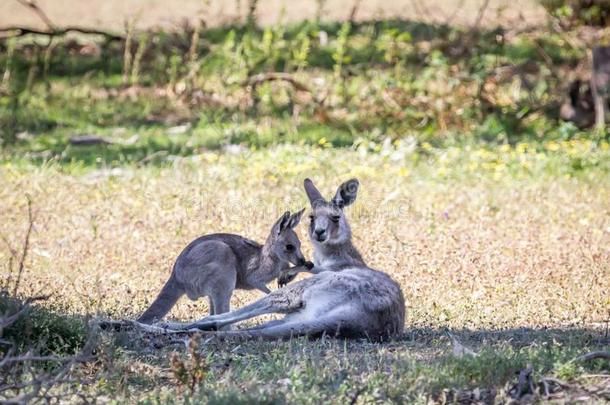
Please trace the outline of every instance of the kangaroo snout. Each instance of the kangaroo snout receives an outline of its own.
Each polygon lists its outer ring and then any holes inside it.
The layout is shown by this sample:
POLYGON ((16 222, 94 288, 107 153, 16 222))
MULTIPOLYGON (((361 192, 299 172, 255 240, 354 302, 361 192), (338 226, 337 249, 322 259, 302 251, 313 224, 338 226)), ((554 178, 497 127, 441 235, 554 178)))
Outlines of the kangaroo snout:
POLYGON ((320 229, 316 228, 314 231, 316 238, 319 242, 323 242, 326 238, 326 230, 322 228, 320 229))
POLYGON ((304 267, 308 270, 311 270, 314 266, 314 264, 310 261, 306 260, 303 256, 302 258, 299 258, 298 263, 292 263, 296 266, 300 266, 304 267))

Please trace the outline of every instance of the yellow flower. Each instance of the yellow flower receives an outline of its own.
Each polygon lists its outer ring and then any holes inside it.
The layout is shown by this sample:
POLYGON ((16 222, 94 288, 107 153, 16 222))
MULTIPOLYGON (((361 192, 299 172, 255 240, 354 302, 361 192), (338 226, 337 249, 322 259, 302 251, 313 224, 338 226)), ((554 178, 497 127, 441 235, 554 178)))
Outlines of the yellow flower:
POLYGON ((560 149, 560 145, 557 142, 551 141, 546 144, 546 149, 553 152, 557 151, 560 149))

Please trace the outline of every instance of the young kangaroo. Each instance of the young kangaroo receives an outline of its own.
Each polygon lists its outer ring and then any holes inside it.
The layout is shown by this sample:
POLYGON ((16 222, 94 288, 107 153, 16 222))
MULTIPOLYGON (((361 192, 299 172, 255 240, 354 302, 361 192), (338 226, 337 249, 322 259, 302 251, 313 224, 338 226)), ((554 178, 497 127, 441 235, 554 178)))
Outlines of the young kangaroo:
POLYGON ((205 296, 209 297, 210 315, 222 314, 230 311, 230 299, 234 289, 257 289, 267 294, 271 292, 265 285, 276 278, 292 264, 312 268, 311 264, 305 260, 301 251, 299 239, 293 229, 298 225, 303 213, 304 209, 296 213, 285 212, 273 226, 264 246, 238 235, 220 233, 202 236, 190 243, 177 258, 170 277, 151 306, 138 318, 138 322, 147 324, 159 321, 170 311, 180 297, 185 294, 192 300, 205 296))
POLYGON ((259 337, 273 339, 301 335, 314 336, 324 334, 340 337, 364 337, 383 340, 401 333, 404 327, 405 307, 403 295, 399 285, 385 273, 369 268, 351 242, 351 231, 342 209, 355 201, 359 184, 356 179, 350 180, 340 186, 334 198, 330 202, 324 199, 311 180, 306 179, 304 184, 312 209, 309 235, 314 247, 315 275, 275 291, 253 303, 242 308, 225 314, 210 316, 191 324, 160 325, 162 328, 146 327, 149 331, 186 330, 204 330, 217 329, 244 320, 268 313, 279 313, 286 314, 283 319, 268 322, 256 327, 232 331, 213 332, 219 336, 253 338, 259 337))

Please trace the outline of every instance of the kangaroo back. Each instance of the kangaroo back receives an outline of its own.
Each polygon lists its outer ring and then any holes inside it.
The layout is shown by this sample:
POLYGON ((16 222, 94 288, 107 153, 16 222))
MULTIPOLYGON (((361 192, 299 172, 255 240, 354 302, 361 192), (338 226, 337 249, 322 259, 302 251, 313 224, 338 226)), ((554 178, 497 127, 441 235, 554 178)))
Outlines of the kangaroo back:
POLYGON ((149 324, 160 320, 168 313, 178 300, 184 293, 183 289, 179 285, 173 273, 163 287, 161 291, 158 295, 155 300, 145 312, 138 318, 138 322, 149 324))
POLYGON ((300 242, 293 228, 297 226, 305 209, 293 214, 286 211, 273 226, 264 246, 237 235, 219 233, 203 236, 192 241, 177 258, 170 277, 153 303, 137 320, 141 323, 152 323, 160 320, 166 315, 181 296, 185 294, 192 300, 207 296, 210 301, 210 315, 218 314, 230 311, 230 299, 235 288, 244 289, 256 288, 266 293, 272 292, 265 286, 271 280, 278 277, 281 271, 291 263, 295 265, 303 265, 307 263, 300 249, 300 242))

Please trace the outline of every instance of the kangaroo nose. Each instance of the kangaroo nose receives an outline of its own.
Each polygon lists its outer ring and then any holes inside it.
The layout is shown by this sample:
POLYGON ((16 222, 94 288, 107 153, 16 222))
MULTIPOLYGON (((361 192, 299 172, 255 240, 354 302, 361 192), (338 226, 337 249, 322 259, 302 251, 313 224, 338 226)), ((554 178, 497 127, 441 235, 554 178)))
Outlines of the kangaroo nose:
POLYGON ((325 233, 325 229, 315 229, 315 233, 317 236, 321 236, 325 233))

